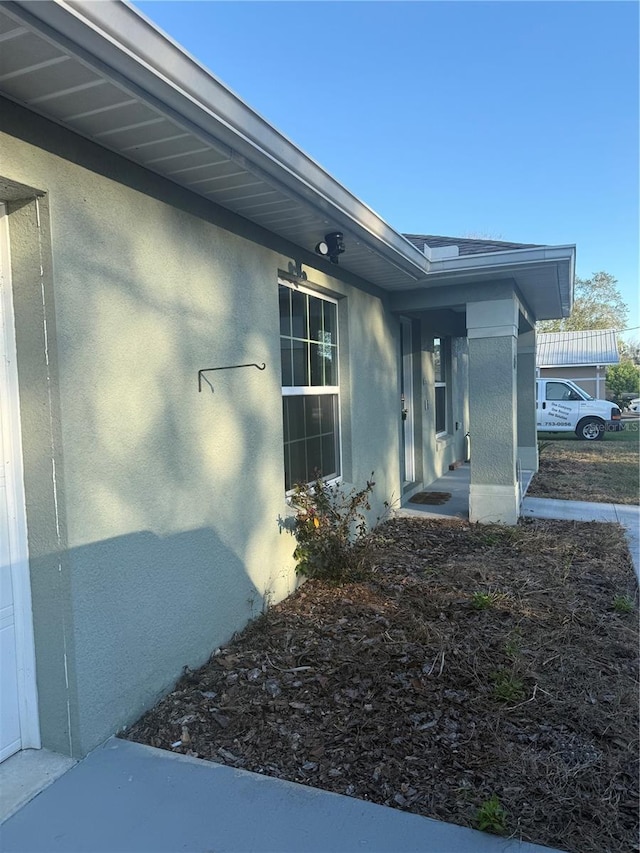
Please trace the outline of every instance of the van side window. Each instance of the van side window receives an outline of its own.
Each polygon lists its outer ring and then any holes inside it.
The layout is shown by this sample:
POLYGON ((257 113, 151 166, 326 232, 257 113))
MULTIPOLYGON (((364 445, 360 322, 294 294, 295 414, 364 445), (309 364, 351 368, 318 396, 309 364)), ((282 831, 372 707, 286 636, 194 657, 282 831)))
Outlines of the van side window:
POLYGON ((546 400, 551 401, 573 401, 581 399, 577 393, 569 386, 561 382, 547 382, 546 387, 546 400))

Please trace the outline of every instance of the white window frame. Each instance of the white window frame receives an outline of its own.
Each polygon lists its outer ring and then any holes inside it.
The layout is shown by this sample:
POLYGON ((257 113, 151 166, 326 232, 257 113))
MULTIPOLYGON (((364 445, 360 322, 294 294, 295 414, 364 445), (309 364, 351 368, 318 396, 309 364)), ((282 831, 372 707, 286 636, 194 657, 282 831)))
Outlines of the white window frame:
MULTIPOLYGON (((290 289, 336 305, 336 361, 335 370, 338 381, 337 385, 282 386, 282 396, 312 396, 325 395, 335 397, 336 421, 338 435, 336 451, 337 473, 321 478, 329 484, 342 481, 343 460, 342 455, 342 429, 340 383, 340 342, 339 331, 338 300, 316 290, 282 278, 278 278, 278 285, 286 286, 290 289)), ((290 489, 285 492, 286 496, 291 496, 295 490, 290 489)))
POLYGON ((433 341, 434 351, 434 426, 436 430, 436 437, 441 438, 449 434, 449 396, 447 379, 448 361, 447 349, 449 348, 448 339, 444 337, 434 337, 433 341), (444 388, 444 430, 437 431, 437 405, 436 388, 444 388), (440 374, 443 378, 439 380, 435 380, 435 358, 436 342, 437 340, 440 354, 440 374))

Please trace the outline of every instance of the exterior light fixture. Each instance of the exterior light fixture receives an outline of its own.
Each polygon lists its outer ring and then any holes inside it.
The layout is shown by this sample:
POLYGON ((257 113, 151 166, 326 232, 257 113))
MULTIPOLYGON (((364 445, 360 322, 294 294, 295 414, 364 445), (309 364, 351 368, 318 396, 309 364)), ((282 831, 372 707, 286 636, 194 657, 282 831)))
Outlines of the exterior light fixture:
POLYGON ((319 242, 314 249, 316 253, 324 257, 328 257, 331 262, 337 264, 339 256, 345 251, 344 240, 344 236, 342 232, 332 232, 324 236, 324 240, 319 242))

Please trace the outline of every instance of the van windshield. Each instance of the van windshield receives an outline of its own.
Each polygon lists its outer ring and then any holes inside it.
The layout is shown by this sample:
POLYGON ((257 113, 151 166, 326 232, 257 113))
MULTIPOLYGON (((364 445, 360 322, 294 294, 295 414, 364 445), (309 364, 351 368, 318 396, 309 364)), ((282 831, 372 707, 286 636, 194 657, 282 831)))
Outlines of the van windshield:
POLYGON ((579 393, 580 396, 585 399, 591 401, 595 400, 595 398, 586 392, 582 387, 578 386, 574 383, 569 383, 574 390, 579 393))

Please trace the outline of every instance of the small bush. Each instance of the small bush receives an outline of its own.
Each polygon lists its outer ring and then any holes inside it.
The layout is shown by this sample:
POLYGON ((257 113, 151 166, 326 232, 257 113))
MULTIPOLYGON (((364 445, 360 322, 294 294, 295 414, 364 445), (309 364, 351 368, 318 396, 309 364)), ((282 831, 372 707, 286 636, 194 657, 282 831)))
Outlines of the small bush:
POLYGON ((330 484, 324 481, 318 476, 313 484, 298 484, 294 487, 293 504, 297 509, 294 532, 297 540, 294 556, 297 561, 296 571, 303 576, 337 583, 356 577, 361 574, 366 564, 366 549, 364 543, 368 528, 365 512, 371 510, 370 497, 375 484, 372 473, 364 488, 346 491, 340 483, 330 484))

